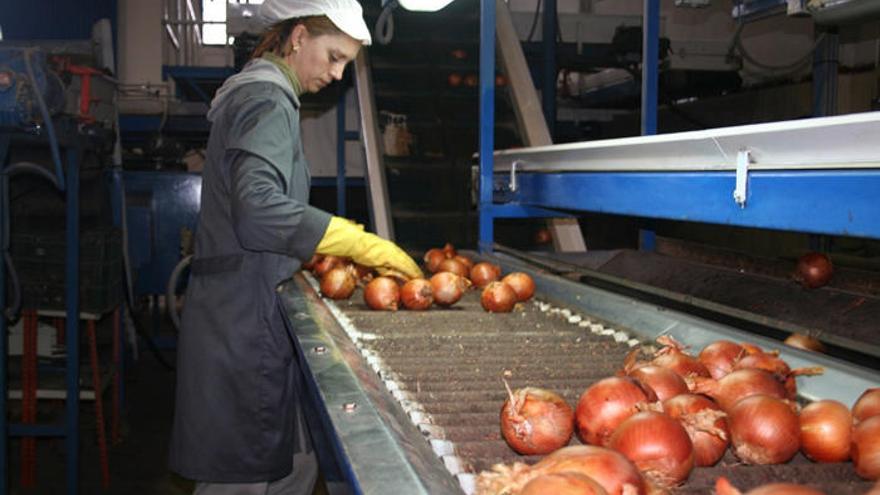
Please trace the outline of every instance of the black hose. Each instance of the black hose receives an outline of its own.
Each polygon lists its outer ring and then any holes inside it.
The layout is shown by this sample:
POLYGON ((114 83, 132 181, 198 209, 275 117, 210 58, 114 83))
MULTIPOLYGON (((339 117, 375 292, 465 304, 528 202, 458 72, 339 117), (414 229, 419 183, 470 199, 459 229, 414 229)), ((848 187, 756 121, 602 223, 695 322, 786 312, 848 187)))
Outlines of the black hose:
POLYGON ((25 48, 23 51, 26 70, 43 119, 47 129, 49 140, 50 150, 55 167, 57 180, 54 182, 60 191, 65 189, 65 184, 58 143, 52 119, 42 95, 39 89, 30 59, 33 49, 25 48))

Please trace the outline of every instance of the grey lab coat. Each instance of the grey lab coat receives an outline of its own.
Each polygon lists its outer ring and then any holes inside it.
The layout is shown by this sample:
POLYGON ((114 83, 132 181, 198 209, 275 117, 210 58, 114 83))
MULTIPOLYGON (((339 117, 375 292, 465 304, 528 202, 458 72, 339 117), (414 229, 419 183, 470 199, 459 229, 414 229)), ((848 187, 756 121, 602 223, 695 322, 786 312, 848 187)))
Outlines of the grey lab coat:
POLYGON ((279 69, 265 60, 256 60, 226 82, 212 104, 209 118, 212 122, 204 172, 194 257, 178 343, 176 403, 170 449, 170 467, 185 477, 201 481, 243 483, 278 480, 290 473, 295 443, 294 415, 300 399, 300 371, 288 320, 281 308, 276 287, 297 270, 302 259, 309 259, 326 229, 331 215, 308 205, 310 178, 302 148, 299 123, 299 101, 279 69))

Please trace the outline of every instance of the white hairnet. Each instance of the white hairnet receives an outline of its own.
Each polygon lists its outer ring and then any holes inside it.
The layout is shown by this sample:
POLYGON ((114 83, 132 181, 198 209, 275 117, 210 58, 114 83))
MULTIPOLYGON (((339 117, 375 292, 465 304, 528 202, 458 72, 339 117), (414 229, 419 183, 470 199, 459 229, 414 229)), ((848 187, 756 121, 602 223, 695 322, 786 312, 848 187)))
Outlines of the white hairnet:
POLYGON ((273 24, 290 18, 325 15, 343 32, 355 39, 361 41, 363 45, 371 45, 371 39, 370 32, 364 21, 362 8, 357 0, 267 0, 260 6, 259 16, 264 23, 273 24))

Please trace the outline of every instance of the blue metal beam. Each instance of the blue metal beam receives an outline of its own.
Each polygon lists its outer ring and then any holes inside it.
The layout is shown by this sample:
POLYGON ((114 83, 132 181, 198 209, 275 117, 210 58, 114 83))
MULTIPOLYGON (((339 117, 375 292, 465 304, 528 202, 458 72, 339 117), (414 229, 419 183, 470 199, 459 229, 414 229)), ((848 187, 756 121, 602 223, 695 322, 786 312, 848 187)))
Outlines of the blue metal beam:
MULTIPOLYGON (((880 187, 880 169, 838 171, 753 171, 749 175, 747 204, 741 209, 732 198, 735 181, 735 172, 655 172, 535 173, 517 172, 517 192, 498 193, 497 199, 542 207, 739 226, 880 239, 880 201, 876 200, 880 187)), ((508 180, 507 174, 498 174, 496 180, 501 191, 508 180)))
POLYGON ((660 0, 644 0, 643 21, 642 66, 641 111, 641 135, 652 135, 657 133, 658 86, 659 56, 659 34, 660 0))
POLYGON ((479 251, 491 251, 494 235, 494 218, 489 208, 492 203, 492 195, 495 107, 494 109, 495 45, 495 0, 480 0, 480 93, 479 162, 480 168, 479 229, 479 251))

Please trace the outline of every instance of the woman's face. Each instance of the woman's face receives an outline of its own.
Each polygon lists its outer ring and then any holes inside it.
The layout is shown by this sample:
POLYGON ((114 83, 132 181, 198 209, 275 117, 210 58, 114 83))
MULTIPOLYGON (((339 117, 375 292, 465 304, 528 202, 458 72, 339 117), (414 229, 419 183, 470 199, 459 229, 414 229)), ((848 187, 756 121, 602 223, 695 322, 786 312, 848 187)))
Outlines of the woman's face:
POLYGON ((304 91, 314 93, 320 90, 335 80, 341 79, 346 64, 355 58, 361 46, 361 42, 345 34, 334 34, 311 36, 303 25, 299 25, 294 28, 290 39, 294 49, 289 58, 292 67, 304 91))

